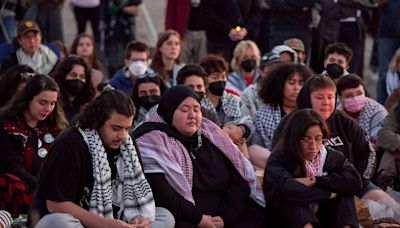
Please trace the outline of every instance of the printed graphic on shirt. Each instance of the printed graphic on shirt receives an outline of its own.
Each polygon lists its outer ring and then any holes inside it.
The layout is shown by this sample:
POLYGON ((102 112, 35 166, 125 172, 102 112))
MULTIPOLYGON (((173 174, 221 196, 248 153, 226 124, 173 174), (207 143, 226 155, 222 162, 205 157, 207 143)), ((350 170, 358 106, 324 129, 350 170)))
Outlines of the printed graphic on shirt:
POLYGON ((340 137, 341 136, 338 136, 331 138, 327 141, 327 145, 328 145, 332 147, 343 146, 344 144, 340 137))
POLYGON ((89 208, 90 196, 90 189, 88 187, 84 187, 84 191, 82 199, 79 201, 80 207, 85 208, 89 208))

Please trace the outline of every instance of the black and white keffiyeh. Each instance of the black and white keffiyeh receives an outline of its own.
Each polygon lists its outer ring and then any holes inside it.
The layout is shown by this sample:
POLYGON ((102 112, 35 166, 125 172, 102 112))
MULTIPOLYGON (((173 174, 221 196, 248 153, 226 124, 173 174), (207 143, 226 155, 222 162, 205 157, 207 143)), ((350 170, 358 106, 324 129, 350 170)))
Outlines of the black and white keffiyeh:
MULTIPOLYGON (((129 135, 120 147, 120 153, 117 160, 117 168, 122 187, 122 198, 118 217, 123 218, 126 222, 130 222, 133 217, 137 215, 141 215, 154 222, 155 217, 155 205, 152 192, 150 186, 144 176, 132 139, 129 135)), ((113 196, 111 176, 111 169, 108 162, 106 152, 101 139, 97 131, 93 129, 84 129, 78 128, 88 146, 92 159, 94 183, 90 198, 89 211, 93 213, 104 217, 113 218, 112 196, 113 196)))
MULTIPOLYGON (((224 91, 222 98, 221 96, 222 109, 226 116, 227 116, 235 118, 240 118, 242 117, 240 105, 240 99, 238 96, 228 93, 224 91)), ((208 98, 205 96, 201 101, 201 106, 212 111, 217 114, 218 113, 216 109, 208 98)))
POLYGON ((280 121, 281 121, 281 112, 280 107, 273 107, 268 104, 264 104, 254 115, 253 120, 256 130, 262 137, 264 141, 264 144, 267 149, 272 150, 272 142, 275 131, 278 126, 280 121))

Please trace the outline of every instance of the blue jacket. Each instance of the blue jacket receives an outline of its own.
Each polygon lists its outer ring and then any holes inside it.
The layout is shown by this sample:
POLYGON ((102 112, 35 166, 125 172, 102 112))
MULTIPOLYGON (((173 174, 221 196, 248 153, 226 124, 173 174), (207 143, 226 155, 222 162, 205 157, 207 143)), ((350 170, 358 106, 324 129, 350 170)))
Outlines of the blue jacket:
POLYGON ((131 95, 134 84, 134 83, 131 78, 127 78, 125 75, 125 68, 126 67, 122 68, 116 72, 110 81, 110 84, 116 89, 122 91, 129 96, 131 95))

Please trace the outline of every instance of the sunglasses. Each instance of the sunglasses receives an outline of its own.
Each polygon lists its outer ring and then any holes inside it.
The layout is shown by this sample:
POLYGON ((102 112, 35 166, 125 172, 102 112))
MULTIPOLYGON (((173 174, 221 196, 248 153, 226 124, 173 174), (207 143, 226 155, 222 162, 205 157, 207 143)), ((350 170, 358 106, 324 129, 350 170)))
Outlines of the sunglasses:
POLYGON ((34 77, 35 75, 35 73, 25 72, 21 73, 20 72, 20 76, 22 80, 26 81, 34 77))
POLYGON ((138 76, 136 77, 140 79, 148 77, 150 78, 153 78, 158 76, 158 74, 152 70, 148 70, 143 74, 136 75, 138 76))

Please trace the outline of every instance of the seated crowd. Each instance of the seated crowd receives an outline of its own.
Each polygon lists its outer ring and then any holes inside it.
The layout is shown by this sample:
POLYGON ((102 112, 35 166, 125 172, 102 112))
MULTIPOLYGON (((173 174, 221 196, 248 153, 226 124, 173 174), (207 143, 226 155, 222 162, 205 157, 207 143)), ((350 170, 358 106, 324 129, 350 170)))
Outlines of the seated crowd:
POLYGON ((0 63, 0 228, 8 227, 13 219, 27 213, 27 226, 32 227, 198 227, 205 228, 238 227, 359 227, 355 199, 374 202, 391 211, 391 215, 400 225, 400 205, 385 191, 389 187, 400 192, 400 99, 398 95, 391 96, 393 108, 388 111, 383 105, 370 98, 362 77, 348 71, 353 51, 342 43, 334 43, 327 46, 323 72, 316 73, 304 63, 304 57, 287 45, 304 46, 299 39, 292 39, 262 56, 255 42, 248 40, 238 42, 232 54, 231 66, 223 56, 209 54, 200 59, 198 64, 185 64, 180 60, 182 40, 178 32, 170 29, 161 34, 152 56, 146 44, 133 40, 126 45, 123 66, 111 77, 96 56, 94 38, 86 34, 79 35, 71 49, 71 55, 61 54, 59 49, 41 44, 41 30, 35 22, 27 21, 18 27, 15 41, 16 49, 0 63))

